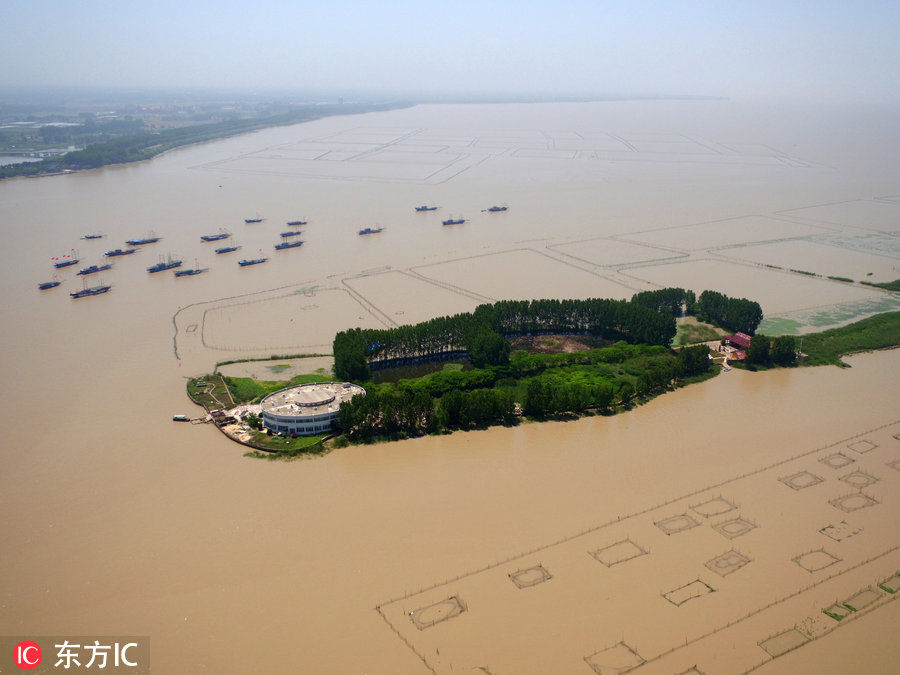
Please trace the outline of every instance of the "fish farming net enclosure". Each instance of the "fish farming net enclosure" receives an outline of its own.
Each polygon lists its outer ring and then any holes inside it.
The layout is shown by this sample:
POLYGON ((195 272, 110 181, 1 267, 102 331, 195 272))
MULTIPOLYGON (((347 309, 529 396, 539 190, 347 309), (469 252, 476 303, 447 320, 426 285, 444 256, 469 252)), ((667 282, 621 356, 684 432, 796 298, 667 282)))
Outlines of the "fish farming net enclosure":
POLYGON ((608 567, 648 554, 649 552, 628 538, 603 548, 592 551, 590 555, 600 562, 608 567))
POLYGON ((721 515, 737 508, 737 505, 720 496, 706 501, 691 505, 689 508, 702 517, 707 518, 721 515))
POLYGON ((802 471, 791 475, 778 478, 778 480, 788 486, 795 490, 800 490, 811 487, 824 481, 822 477, 818 476, 807 471, 802 471))
POLYGON ((473 567, 419 588, 410 583, 407 592, 375 607, 384 621, 427 667, 435 673, 472 672, 630 672, 747 672, 869 614, 877 614, 898 595, 900 555, 893 518, 882 509, 866 508, 881 503, 896 511, 900 472, 882 467, 900 459, 900 441, 890 437, 900 429, 900 422, 817 447, 722 482, 693 489, 679 497, 624 514, 609 513, 607 519, 574 532, 563 532, 523 551, 499 551, 494 558, 472 552, 473 567), (861 460, 850 447, 863 437, 876 446, 861 460), (741 663, 732 668, 731 644, 741 663), (862 485, 875 496, 859 491, 862 485))
POLYGON ((614 646, 594 653, 584 658, 585 662, 599 675, 614 675, 632 670, 643 664, 645 660, 631 647, 624 642, 620 642, 614 646))
POLYGON ((668 535, 675 534, 689 530, 701 524, 689 515, 685 513, 661 520, 653 523, 668 535))
POLYGON ((411 611, 409 616, 414 625, 421 631, 432 626, 460 615, 466 610, 466 606, 462 600, 457 596, 452 596, 446 599, 418 609, 411 611))
POLYGON ((519 588, 524 588, 531 587, 552 579, 552 576, 548 570, 539 564, 539 565, 514 572, 509 574, 510 580, 519 588))

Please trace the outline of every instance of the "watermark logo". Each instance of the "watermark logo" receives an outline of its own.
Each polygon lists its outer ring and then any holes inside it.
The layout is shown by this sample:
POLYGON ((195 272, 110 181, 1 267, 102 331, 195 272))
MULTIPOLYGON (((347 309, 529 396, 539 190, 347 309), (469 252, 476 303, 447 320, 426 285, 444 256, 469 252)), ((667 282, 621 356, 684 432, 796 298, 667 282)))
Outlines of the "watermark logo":
POLYGON ((36 642, 28 640, 23 640, 14 647, 13 654, 14 663, 22 670, 32 670, 38 666, 41 662, 42 656, 42 651, 40 647, 36 642))
POLYGON ((17 670, 34 671, 34 675, 53 672, 80 672, 125 673, 132 674, 149 672, 149 636, 47 636, 41 635, 21 636, 0 636, 0 673, 13 673, 17 670))

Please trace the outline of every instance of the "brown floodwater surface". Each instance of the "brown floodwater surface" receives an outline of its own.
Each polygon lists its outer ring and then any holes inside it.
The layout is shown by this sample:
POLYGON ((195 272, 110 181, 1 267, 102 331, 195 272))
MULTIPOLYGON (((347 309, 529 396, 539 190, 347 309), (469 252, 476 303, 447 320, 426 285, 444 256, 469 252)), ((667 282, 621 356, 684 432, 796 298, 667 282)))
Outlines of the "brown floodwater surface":
POLYGON ((897 607, 885 591, 873 606, 837 623, 820 610, 887 578, 898 570, 900 351, 852 356, 851 367, 729 373, 662 396, 623 415, 477 431, 334 451, 325 457, 286 463, 256 461, 207 426, 172 424, 171 414, 198 412, 185 397, 185 378, 209 371, 218 360, 275 353, 327 353, 335 329, 389 325, 470 309, 486 298, 607 294, 620 298, 660 283, 667 264, 681 284, 716 289, 717 277, 776 312, 835 307, 836 324, 895 300, 887 294, 763 267, 770 260, 798 269, 815 249, 815 268, 863 279, 876 255, 882 280, 896 263, 900 184, 895 155, 899 116, 889 110, 777 110, 728 101, 438 106, 316 121, 174 151, 149 162, 70 175, 0 182, 3 355, 0 502, 4 546, 0 561, 0 635, 150 635, 152 667, 161 672, 472 672, 592 672, 611 659, 641 658, 645 672, 742 672, 765 663, 764 673, 833 668, 878 673, 900 656, 892 636, 897 607), (71 301, 78 267, 101 262, 103 251, 153 230, 162 237, 101 275, 114 289, 102 296, 71 301), (700 516, 691 506, 722 496, 753 529, 730 540, 712 527, 732 516, 700 516), (210 271, 180 280, 144 269, 170 253, 210 271), (649 553, 610 567, 589 554, 626 538, 649 553), (421 629, 408 614, 459 597, 464 611, 421 629), (765 641, 798 625, 809 644, 772 661, 765 641), (63 286, 41 293, 35 286, 53 275, 50 259, 76 248, 83 265, 58 272, 63 286), (711 220, 764 218, 764 227, 717 231, 706 249, 700 236, 711 220), (286 220, 309 219, 299 249, 273 251, 286 220), (198 238, 227 227, 243 250, 218 257, 198 238), (697 579, 716 591, 676 605, 664 595, 697 579), (705 563, 733 549, 750 561, 724 576, 705 563), (508 576, 541 564, 553 578, 519 589, 508 576), (849 511, 831 503, 859 490, 875 503, 849 511), (699 525, 670 534, 656 524, 686 513, 699 525), (779 236, 813 242, 763 257, 779 236), (781 480, 806 471, 823 480, 797 490, 781 480), (841 479, 858 470, 878 480, 861 489, 841 479), (838 451, 855 461, 837 470, 819 461, 838 451), (235 261, 261 252, 270 262, 242 270, 235 261), (803 557, 819 548, 839 561, 812 572, 821 557, 803 557), (829 525, 854 535, 837 540, 820 532, 829 525), (470 220, 460 227, 440 225, 451 213, 470 220), (381 234, 359 237, 356 230, 378 224, 381 234), (482 213, 494 203, 510 206, 503 214, 482 213), (437 212, 414 213, 422 203, 441 205, 437 212), (78 237, 98 230, 107 238, 85 242, 78 237))

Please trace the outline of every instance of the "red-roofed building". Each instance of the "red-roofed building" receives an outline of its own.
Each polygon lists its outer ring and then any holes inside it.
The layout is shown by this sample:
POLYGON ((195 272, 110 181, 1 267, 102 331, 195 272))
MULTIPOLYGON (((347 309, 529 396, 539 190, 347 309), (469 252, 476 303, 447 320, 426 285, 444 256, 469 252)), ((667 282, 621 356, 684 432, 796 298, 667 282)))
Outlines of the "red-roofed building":
POLYGON ((742 349, 746 349, 749 348, 751 340, 751 336, 741 332, 738 332, 732 335, 726 336, 726 340, 729 345, 742 349))

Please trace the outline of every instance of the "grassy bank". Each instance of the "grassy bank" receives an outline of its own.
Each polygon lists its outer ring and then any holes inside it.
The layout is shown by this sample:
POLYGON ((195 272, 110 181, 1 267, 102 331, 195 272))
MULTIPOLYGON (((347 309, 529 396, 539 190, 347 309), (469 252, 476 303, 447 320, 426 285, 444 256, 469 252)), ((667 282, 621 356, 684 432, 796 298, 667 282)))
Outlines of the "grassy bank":
POLYGON ((720 339, 727 331, 721 329, 717 329, 709 323, 701 323, 691 316, 686 318, 677 320, 677 332, 675 337, 672 342, 672 347, 691 345, 720 339))
POLYGON ((246 363, 253 363, 271 361, 277 360, 282 361, 318 357, 331 357, 330 353, 298 353, 294 354, 285 354, 281 355, 275 354, 265 358, 245 358, 220 361, 215 364, 214 372, 217 372, 220 367, 228 365, 246 363))
POLYGON ((841 362, 841 357, 858 352, 882 349, 900 346, 900 312, 889 312, 870 317, 842 327, 802 336, 802 351, 810 357, 803 365, 815 366, 820 365, 846 365, 841 362))
POLYGON ((255 432, 248 442, 253 446, 260 449, 245 453, 245 456, 270 460, 283 460, 297 457, 301 455, 319 454, 325 451, 323 442, 326 437, 322 435, 310 436, 299 436, 295 438, 275 435, 270 436, 263 432, 255 432))
POLYGON ((207 375, 189 380, 187 384, 187 393, 193 402, 209 411, 225 408, 229 408, 234 405, 234 401, 222 377, 218 375, 207 375))
POLYGON ((891 291, 900 292, 900 279, 889 282, 879 283, 864 281, 860 282, 865 285, 883 289, 891 291))
POLYGON ((235 404, 254 403, 258 402, 267 395, 274 392, 287 387, 315 382, 332 381, 326 374, 301 374, 287 381, 256 380, 244 377, 230 377, 226 376, 222 378, 227 386, 235 404))

